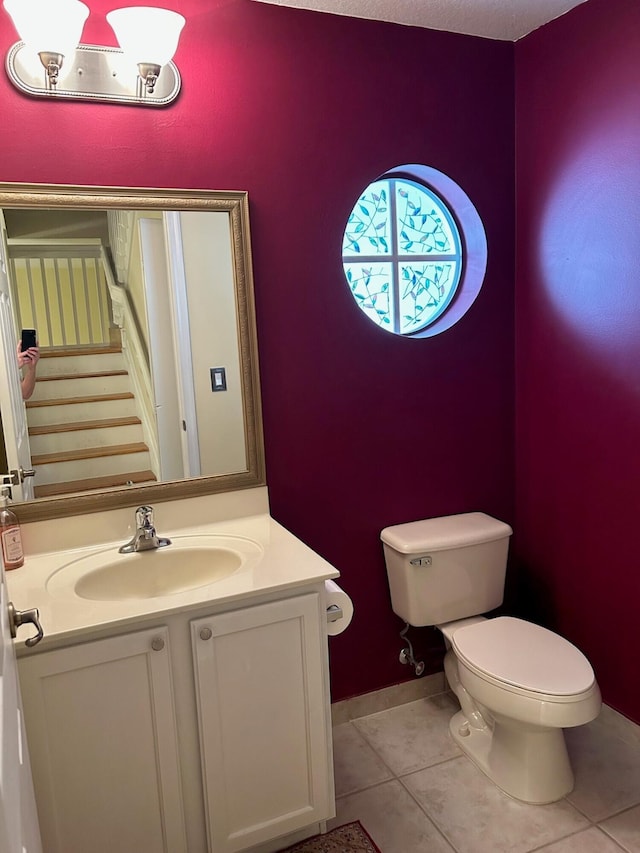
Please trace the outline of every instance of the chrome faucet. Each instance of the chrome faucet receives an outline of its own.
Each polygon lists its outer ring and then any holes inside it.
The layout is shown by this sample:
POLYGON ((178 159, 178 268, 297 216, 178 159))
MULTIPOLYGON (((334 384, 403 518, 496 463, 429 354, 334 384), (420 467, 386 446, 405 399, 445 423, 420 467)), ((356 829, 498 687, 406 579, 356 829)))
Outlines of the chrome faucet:
POLYGON ((133 537, 130 541, 119 548, 119 553, 130 553, 160 548, 171 544, 171 540, 166 538, 158 537, 153 522, 153 508, 149 506, 139 506, 136 511, 136 531, 133 537))

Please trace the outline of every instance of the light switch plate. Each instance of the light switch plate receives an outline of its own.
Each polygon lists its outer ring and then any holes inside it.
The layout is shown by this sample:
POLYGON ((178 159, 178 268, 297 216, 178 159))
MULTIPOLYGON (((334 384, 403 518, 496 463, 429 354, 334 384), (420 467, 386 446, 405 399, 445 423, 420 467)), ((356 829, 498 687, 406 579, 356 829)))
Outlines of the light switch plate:
POLYGON ((215 367, 210 369, 212 392, 227 391, 226 373, 226 369, 223 367, 215 367))

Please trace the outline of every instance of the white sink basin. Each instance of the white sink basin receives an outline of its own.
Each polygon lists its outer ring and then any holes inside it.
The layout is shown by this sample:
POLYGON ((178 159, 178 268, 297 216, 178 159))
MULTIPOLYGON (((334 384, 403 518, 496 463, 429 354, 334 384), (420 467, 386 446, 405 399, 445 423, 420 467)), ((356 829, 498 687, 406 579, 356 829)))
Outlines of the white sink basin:
POLYGON ((251 540, 238 537, 194 535, 174 538, 171 545, 153 550, 121 555, 114 547, 71 561, 51 575, 47 583, 47 589, 51 594, 72 592, 80 598, 99 601, 116 601, 130 599, 144 599, 173 595, 214 583, 257 561, 262 554, 262 548, 251 540))

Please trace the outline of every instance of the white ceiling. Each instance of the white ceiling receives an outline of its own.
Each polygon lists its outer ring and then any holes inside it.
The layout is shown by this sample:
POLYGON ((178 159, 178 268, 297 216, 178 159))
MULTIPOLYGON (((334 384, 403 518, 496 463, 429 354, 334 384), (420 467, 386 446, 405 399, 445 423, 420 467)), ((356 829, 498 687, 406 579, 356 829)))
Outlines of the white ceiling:
POLYGON ((263 2, 354 17, 372 19, 509 41, 515 41, 553 19, 560 16, 587 0, 257 0, 263 2))

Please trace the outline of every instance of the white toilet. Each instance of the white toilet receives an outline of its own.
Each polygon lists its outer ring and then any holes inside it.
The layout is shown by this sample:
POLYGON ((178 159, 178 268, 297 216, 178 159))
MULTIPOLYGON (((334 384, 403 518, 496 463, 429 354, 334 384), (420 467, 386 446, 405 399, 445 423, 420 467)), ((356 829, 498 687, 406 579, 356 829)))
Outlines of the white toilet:
POLYGON ((516 799, 535 804, 555 802, 573 789, 573 777, 562 728, 582 725, 596 718, 601 706, 600 692, 588 660, 575 646, 547 629, 513 617, 486 618, 480 615, 498 607, 503 599, 510 526, 483 513, 476 512, 412 522, 385 528, 382 533, 393 611, 411 626, 437 626, 446 639, 445 674, 462 707, 450 722, 451 735, 460 747, 497 786, 516 799))

